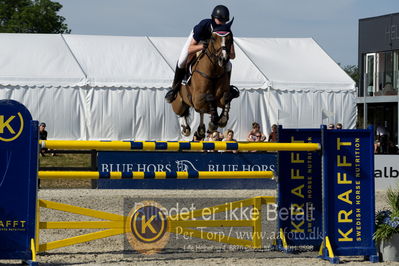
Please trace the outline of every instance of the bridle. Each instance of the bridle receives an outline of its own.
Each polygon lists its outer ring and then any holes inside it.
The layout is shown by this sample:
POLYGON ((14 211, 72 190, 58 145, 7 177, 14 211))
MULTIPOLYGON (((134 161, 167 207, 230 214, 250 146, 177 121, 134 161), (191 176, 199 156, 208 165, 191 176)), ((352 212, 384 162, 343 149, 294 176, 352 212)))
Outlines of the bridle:
POLYGON ((227 71, 226 70, 226 65, 230 58, 230 50, 232 38, 229 38, 226 43, 227 36, 231 33, 229 32, 221 33, 213 32, 206 50, 202 52, 198 59, 198 62, 203 56, 207 56, 212 64, 218 68, 223 70, 218 76, 213 77, 199 70, 195 69, 192 73, 196 72, 205 78, 214 81, 219 79, 225 75, 227 71), (222 38, 220 47, 215 48, 215 44, 217 40, 213 34, 215 34, 222 38))
MULTIPOLYGON (((216 59, 217 63, 220 67, 224 67, 229 60, 231 41, 229 41, 226 45, 226 37, 230 34, 229 32, 221 33, 217 32, 213 32, 215 34, 222 38, 220 47, 216 49, 215 46, 216 38, 212 33, 212 35, 209 42, 208 49, 206 49, 205 53, 214 65, 216 59), (211 47, 215 51, 213 52, 210 51, 211 47)), ((228 39, 231 40, 233 39, 228 39)))

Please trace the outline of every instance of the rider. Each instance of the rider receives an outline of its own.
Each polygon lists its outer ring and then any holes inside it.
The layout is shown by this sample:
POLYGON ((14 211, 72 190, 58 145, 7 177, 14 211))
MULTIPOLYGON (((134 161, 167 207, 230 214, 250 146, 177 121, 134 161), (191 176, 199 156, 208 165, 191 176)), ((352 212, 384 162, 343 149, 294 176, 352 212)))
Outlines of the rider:
MULTIPOLYGON (((210 38, 212 34, 212 30, 217 27, 224 25, 230 20, 229 11, 227 7, 223 5, 219 5, 214 8, 210 19, 205 19, 199 22, 193 29, 182 50, 176 66, 175 74, 171 90, 169 90, 165 97, 166 101, 170 103, 175 99, 177 94, 179 91, 181 83, 186 74, 186 70, 187 60, 189 56, 194 54, 199 51, 207 49, 207 42, 210 38)), ((234 46, 233 41, 230 50, 230 60, 235 58, 234 46)), ((227 72, 231 72, 231 64, 230 66, 227 72)))

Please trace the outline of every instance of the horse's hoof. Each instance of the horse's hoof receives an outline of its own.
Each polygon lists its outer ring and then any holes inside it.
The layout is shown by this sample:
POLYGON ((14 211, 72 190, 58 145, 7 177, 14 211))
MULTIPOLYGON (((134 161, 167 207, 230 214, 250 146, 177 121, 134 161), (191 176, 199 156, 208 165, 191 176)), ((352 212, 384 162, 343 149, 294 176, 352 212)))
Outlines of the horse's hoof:
POLYGON ((210 121, 208 125, 208 129, 211 131, 216 131, 218 128, 218 126, 214 124, 214 123, 210 121))
POLYGON ((223 118, 222 116, 218 122, 218 126, 222 128, 224 128, 227 124, 229 118, 228 117, 228 116, 225 117, 224 115, 223 118))
POLYGON ((227 122, 227 121, 224 123, 220 123, 219 122, 218 127, 223 128, 226 126, 227 122))
POLYGON ((201 139, 205 138, 205 126, 199 126, 197 130, 197 134, 201 139))
POLYGON ((191 132, 191 130, 189 126, 182 126, 182 135, 186 136, 186 137, 190 136, 191 132))
POLYGON ((186 137, 190 136, 191 132, 191 130, 187 129, 189 130, 182 130, 182 135, 186 137))

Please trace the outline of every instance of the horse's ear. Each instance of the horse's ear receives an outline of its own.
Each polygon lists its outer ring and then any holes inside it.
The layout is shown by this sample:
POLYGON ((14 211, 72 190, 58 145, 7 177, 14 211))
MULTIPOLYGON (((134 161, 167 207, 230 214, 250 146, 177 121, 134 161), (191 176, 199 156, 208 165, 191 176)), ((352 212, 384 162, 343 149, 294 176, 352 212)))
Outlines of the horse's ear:
POLYGON ((234 19, 234 16, 230 21, 226 23, 226 26, 230 29, 233 23, 234 19))

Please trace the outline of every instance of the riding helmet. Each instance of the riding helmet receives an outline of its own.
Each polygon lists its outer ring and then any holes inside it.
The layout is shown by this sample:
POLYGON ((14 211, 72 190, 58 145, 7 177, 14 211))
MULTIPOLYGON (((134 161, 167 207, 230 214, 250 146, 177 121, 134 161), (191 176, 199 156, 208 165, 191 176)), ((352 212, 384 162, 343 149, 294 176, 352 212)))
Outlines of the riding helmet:
POLYGON ((212 18, 216 18, 222 21, 227 22, 229 19, 229 10, 226 6, 222 5, 217 5, 213 10, 212 14, 212 18))

